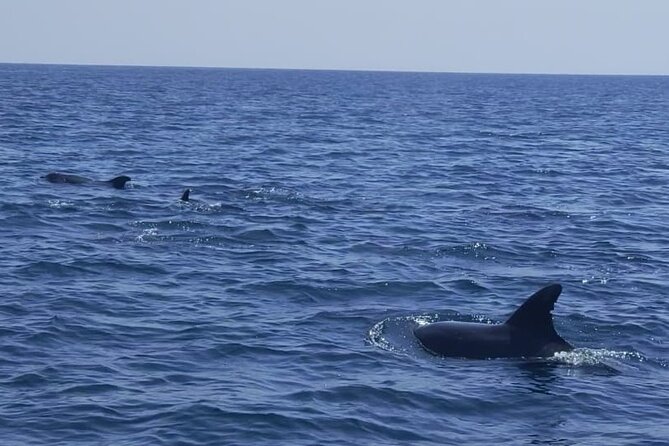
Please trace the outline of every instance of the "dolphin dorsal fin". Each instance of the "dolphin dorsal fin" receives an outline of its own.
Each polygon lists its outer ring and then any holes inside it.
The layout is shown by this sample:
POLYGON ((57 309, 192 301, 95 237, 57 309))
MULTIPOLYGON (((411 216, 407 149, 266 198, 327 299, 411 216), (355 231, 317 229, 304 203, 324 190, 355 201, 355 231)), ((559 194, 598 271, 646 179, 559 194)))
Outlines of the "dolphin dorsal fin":
POLYGON ((506 324, 545 335, 553 335, 557 336, 553 324, 551 312, 562 290, 561 284, 552 284, 541 289, 528 298, 509 318, 506 322, 506 324))
POLYGON ((191 191, 190 189, 185 189, 185 190, 182 195, 181 198, 182 201, 189 201, 189 195, 191 191))
POLYGON ((125 187, 125 183, 132 180, 131 179, 131 178, 127 176, 123 175, 114 178, 108 181, 114 188, 118 189, 122 189, 125 187))

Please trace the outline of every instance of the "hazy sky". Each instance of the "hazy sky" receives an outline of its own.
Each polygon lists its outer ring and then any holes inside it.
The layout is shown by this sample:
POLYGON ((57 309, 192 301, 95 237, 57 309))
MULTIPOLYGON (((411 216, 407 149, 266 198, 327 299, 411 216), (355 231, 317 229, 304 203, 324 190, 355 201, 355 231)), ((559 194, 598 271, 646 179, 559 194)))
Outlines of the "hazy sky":
POLYGON ((154 65, 433 71, 479 72, 572 73, 669 74, 669 0, 253 0, 0 0, 0 62, 154 65))

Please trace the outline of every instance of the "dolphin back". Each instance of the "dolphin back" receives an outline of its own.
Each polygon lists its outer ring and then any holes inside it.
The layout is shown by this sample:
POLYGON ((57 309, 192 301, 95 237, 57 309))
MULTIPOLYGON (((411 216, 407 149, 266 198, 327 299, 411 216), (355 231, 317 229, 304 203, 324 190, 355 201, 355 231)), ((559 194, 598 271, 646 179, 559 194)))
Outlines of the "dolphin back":
POLYGON ((92 181, 88 178, 76 175, 60 173, 58 172, 52 172, 42 177, 49 181, 47 182, 56 183, 83 184, 92 181))

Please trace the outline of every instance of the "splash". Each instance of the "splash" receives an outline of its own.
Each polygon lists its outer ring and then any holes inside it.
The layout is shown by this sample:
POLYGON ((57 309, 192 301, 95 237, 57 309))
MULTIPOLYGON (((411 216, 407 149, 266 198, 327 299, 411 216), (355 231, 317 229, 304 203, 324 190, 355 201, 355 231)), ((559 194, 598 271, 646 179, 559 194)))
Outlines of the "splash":
POLYGON ((256 201, 266 201, 273 200, 291 202, 298 202, 304 200, 304 195, 297 191, 285 187, 277 186, 262 186, 248 192, 244 198, 256 201))
POLYGON ((392 351, 393 349, 388 340, 383 336, 386 320, 384 320, 377 323, 370 329, 368 334, 368 338, 373 345, 377 347, 381 348, 385 350, 392 351))
POLYGON ((640 363, 648 361, 646 357, 637 352, 620 351, 601 349, 578 348, 568 352, 559 352, 554 354, 549 360, 574 366, 592 366, 606 364, 608 360, 631 361, 640 363))
POLYGON ((55 199, 51 199, 47 201, 50 208, 67 208, 74 207, 74 203, 70 201, 61 200, 55 199))
POLYGON ((158 233, 158 229, 155 227, 151 227, 149 228, 143 229, 142 233, 136 236, 135 240, 141 243, 148 242, 147 238, 155 237, 158 233))

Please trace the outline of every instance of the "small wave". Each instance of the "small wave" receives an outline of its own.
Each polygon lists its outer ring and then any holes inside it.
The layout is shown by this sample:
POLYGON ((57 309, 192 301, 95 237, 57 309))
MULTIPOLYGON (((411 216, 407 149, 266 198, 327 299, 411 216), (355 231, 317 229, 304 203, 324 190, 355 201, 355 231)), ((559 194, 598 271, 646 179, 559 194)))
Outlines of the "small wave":
POLYGON ((246 193, 246 198, 251 200, 260 201, 264 201, 273 200, 291 202, 297 202, 305 197, 301 193, 285 187, 277 186, 263 186, 251 190, 246 193))
POLYGON ((66 395, 88 395, 92 396, 122 390, 128 390, 112 384, 100 383, 94 383, 92 384, 81 384, 73 385, 62 390, 60 393, 66 395))
POLYGON ((66 208, 74 208, 75 206, 74 202, 65 200, 54 199, 50 199, 49 201, 48 199, 48 206, 51 208, 57 209, 66 208))
POLYGON ((11 378, 11 383, 13 386, 26 387, 36 387, 44 385, 49 381, 41 374, 33 372, 28 373, 24 373, 15 377, 11 378))
POLYGON ((137 235, 135 238, 136 241, 142 243, 146 243, 155 239, 158 235, 158 229, 155 227, 151 227, 149 228, 143 229, 141 234, 137 235))
POLYGON ((153 229, 171 231, 169 230, 184 231, 190 231, 196 229, 205 229, 209 227, 209 225, 191 220, 180 220, 171 219, 167 220, 145 221, 134 221, 131 226, 145 229, 153 229))
POLYGON ((486 261, 492 261, 496 260, 498 255, 503 254, 507 254, 506 252, 490 246, 483 242, 477 241, 470 243, 446 247, 442 247, 435 250, 434 255, 436 257, 447 257, 451 256, 460 257, 469 257, 486 261))
POLYGON ((281 186, 262 186, 254 189, 244 191, 242 195, 244 199, 262 203, 281 203, 307 206, 313 208, 325 211, 331 211, 340 208, 350 209, 353 203, 350 199, 339 197, 331 197, 311 196, 297 190, 281 186))
POLYGON ((220 202, 208 203, 192 201, 187 202, 179 202, 178 205, 181 208, 185 210, 191 210, 199 213, 206 214, 211 214, 233 212, 237 213, 243 211, 243 209, 237 206, 220 202))
POLYGON ((582 279, 581 282, 583 284, 593 284, 591 283, 607 284, 610 279, 609 277, 605 276, 598 277, 593 275, 587 278, 582 279))
POLYGON ((100 273, 91 269, 88 265, 84 265, 80 263, 74 262, 65 263, 63 262, 55 262, 44 260, 29 263, 16 268, 16 274, 23 274, 33 279, 38 275, 64 276, 70 274, 88 274, 99 275, 100 273))
POLYGON ((134 221, 131 226, 141 229, 141 233, 135 236, 134 239, 137 242, 143 243, 165 241, 170 241, 177 237, 186 233, 190 234, 198 229, 207 228, 208 226, 194 221, 182 220, 168 220, 164 221, 134 221))
POLYGON ((413 328, 431 323, 438 320, 438 315, 428 315, 404 316, 387 318, 373 325, 368 332, 368 340, 373 345, 387 351, 399 353, 407 353, 411 350, 414 343, 413 328))
POLYGON ((257 228, 253 229, 249 229, 240 231, 235 234, 235 237, 243 241, 250 242, 263 242, 276 241, 280 238, 270 229, 264 228, 257 228))

